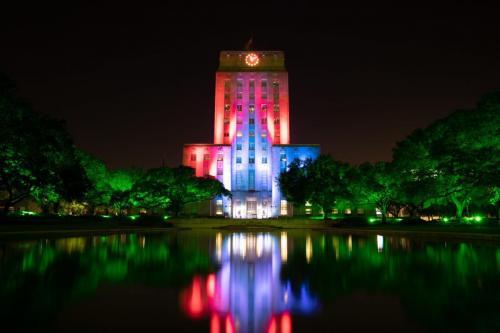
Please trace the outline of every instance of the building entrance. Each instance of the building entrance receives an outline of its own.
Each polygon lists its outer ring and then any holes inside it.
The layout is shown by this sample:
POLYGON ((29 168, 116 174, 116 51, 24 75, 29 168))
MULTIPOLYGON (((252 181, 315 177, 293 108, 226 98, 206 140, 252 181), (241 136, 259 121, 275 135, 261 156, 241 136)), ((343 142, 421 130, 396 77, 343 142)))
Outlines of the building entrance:
POLYGON ((257 218, 257 202, 256 198, 248 198, 247 201, 247 213, 246 211, 247 218, 257 218))

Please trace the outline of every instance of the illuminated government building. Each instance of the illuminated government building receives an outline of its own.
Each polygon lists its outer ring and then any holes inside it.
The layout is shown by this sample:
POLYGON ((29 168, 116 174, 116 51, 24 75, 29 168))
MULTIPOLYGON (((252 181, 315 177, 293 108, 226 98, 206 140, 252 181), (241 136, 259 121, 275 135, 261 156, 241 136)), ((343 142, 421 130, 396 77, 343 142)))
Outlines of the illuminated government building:
POLYGON ((319 154, 319 145, 304 145, 290 144, 290 128, 288 82, 288 74, 285 68, 283 51, 222 51, 220 54, 219 67, 216 73, 214 134, 214 144, 185 144, 183 154, 183 164, 195 168, 197 176, 212 176, 219 180, 232 194, 232 198, 223 197, 214 199, 211 205, 210 214, 227 216, 234 218, 263 218, 293 215, 293 208, 281 194, 277 180, 280 172, 286 170, 287 164, 296 158, 305 159, 310 158, 315 159, 319 154))

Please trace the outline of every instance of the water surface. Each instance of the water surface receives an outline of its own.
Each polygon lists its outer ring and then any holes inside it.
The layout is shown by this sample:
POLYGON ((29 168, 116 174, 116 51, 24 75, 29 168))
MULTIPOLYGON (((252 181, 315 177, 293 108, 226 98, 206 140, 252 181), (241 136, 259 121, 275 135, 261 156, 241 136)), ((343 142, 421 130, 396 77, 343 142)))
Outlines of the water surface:
POLYGON ((292 332, 397 331, 414 332, 469 331, 500 332, 500 248, 493 244, 415 240, 399 237, 338 235, 333 233, 295 231, 271 232, 169 231, 161 234, 123 234, 0 242, 0 319, 5 327, 13 327, 17 330, 96 332, 113 331, 208 332, 212 333, 243 332, 287 333, 292 332))

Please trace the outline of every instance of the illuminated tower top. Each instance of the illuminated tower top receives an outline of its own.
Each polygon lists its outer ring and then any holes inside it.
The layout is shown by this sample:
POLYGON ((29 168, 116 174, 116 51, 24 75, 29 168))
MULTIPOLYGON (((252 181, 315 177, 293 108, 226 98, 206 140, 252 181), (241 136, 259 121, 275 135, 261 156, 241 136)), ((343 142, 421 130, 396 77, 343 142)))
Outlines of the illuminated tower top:
POLYGON ((252 148, 260 145, 265 149, 268 144, 289 144, 289 121, 288 76, 284 63, 284 53, 280 51, 221 51, 220 56, 220 63, 216 75, 214 143, 218 144, 243 145, 250 144, 252 148))
POLYGON ((262 71, 285 71, 284 54, 282 51, 221 51, 219 61, 219 66, 218 71, 222 71, 229 72, 233 71, 240 72, 245 72, 252 71, 250 72, 262 71))

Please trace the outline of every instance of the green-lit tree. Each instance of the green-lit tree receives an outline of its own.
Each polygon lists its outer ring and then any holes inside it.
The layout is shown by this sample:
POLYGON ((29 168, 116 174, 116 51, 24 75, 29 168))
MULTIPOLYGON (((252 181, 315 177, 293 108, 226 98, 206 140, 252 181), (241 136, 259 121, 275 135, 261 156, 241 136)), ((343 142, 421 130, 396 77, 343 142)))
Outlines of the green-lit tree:
POLYGON ((112 194, 112 190, 108 180, 108 171, 106 166, 103 161, 81 150, 77 150, 77 155, 80 162, 85 171, 87 178, 90 180, 91 186, 85 195, 84 199, 90 209, 89 210, 90 214, 95 214, 95 208, 99 206, 109 206, 112 194))
POLYGON ((77 160, 73 143, 62 122, 34 112, 29 105, 17 96, 14 84, 4 76, 0 76, 0 113, 2 121, 0 123, 0 183, 0 190, 4 195, 4 213, 8 212, 10 207, 20 201, 32 195, 46 208, 51 203, 57 202, 61 197, 71 199, 81 197, 88 187, 88 182, 77 160))
POLYGON ((303 206, 311 197, 311 187, 309 183, 307 171, 312 161, 309 159, 305 161, 301 161, 300 159, 294 159, 288 166, 287 171, 279 174, 278 181, 281 190, 287 201, 297 206, 303 206))
POLYGON ((279 176, 278 180, 284 196, 291 199, 294 204, 303 204, 307 200, 312 204, 321 207, 324 213, 323 216, 325 219, 338 200, 344 200, 350 198, 348 179, 348 175, 350 168, 347 164, 334 160, 330 155, 322 155, 313 161, 307 161, 303 163, 299 161, 293 161, 290 165, 290 167, 279 176))
POLYGON ((430 203, 440 203, 448 201, 455 205, 457 218, 462 218, 464 209, 472 199, 477 191, 485 191, 489 188, 499 185, 498 171, 500 167, 500 92, 487 94, 480 102, 475 110, 460 110, 443 119, 437 121, 425 129, 416 131, 403 141, 398 144, 394 152, 394 159, 395 163, 401 171, 401 176, 409 188, 422 188, 425 193, 425 202, 430 203))
POLYGON ((176 168, 168 168, 164 167, 150 170, 146 173, 144 177, 137 182, 132 191, 132 196, 135 206, 146 208, 166 208, 173 216, 177 216, 185 205, 192 202, 198 202, 212 199, 219 195, 230 195, 230 192, 226 190, 220 182, 213 178, 209 177, 196 177, 192 168, 181 166, 176 168))
POLYGON ((170 168, 155 168, 147 171, 144 176, 135 183, 132 189, 132 201, 134 206, 153 210, 157 208, 164 209, 168 208, 170 203, 170 188, 173 183, 173 176, 170 168))
POLYGON ((400 179, 391 164, 387 162, 380 162, 373 164, 368 163, 362 164, 359 168, 359 184, 356 194, 357 200, 368 204, 372 204, 379 209, 382 215, 382 222, 385 223, 387 219, 388 212, 391 206, 394 208, 393 215, 398 215, 401 206, 400 203, 400 179))

